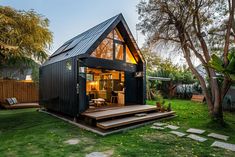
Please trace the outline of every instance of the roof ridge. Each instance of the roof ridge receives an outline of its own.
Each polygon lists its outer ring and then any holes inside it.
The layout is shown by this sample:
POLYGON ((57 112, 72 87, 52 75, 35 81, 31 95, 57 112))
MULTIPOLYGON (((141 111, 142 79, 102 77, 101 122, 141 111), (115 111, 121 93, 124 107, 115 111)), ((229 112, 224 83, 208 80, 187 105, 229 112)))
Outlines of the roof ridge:
MULTIPOLYGON (((102 26, 110 22, 110 21, 114 21, 112 20, 119 18, 117 17, 122 16, 122 14, 120 13, 116 15, 96 25, 91 28, 90 28, 74 37, 73 38, 68 40, 57 49, 49 58, 52 58, 64 52, 63 50, 66 49, 67 46, 64 48, 62 50, 60 50, 61 48, 66 45, 73 42, 74 41, 79 38, 81 38, 81 39, 77 44, 83 40, 89 38, 89 36, 86 36, 88 33, 95 29, 99 28, 99 26, 102 26), (58 52, 59 50, 61 51, 59 52, 58 52)), ((99 32, 101 31, 98 31, 94 34, 93 35, 100 33, 99 32)))
POLYGON ((83 34, 85 34, 96 27, 103 24, 108 22, 109 20, 114 19, 123 14, 120 14, 122 13, 118 14, 100 23, 88 29, 81 33, 69 40, 64 43, 63 45, 69 42, 70 41, 75 39, 83 34))

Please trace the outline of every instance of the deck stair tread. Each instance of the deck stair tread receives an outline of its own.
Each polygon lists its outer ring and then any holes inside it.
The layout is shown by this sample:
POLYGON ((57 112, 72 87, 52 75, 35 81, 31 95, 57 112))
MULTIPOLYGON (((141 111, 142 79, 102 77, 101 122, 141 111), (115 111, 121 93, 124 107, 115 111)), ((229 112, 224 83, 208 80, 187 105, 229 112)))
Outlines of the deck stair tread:
POLYGON ((165 112, 163 113, 159 112, 149 113, 145 116, 140 117, 134 116, 133 116, 122 118, 112 120, 108 120, 103 122, 99 122, 97 123, 97 127, 101 128, 102 129, 108 129, 112 128, 126 125, 135 123, 140 122, 151 120, 152 120, 165 117, 174 115, 175 112, 173 111, 169 111, 171 112, 165 112))
POLYGON ((100 120, 103 119, 116 117, 126 115, 134 114, 138 113, 142 113, 151 111, 155 111, 157 110, 156 106, 146 105, 132 105, 128 106, 124 106, 120 108, 116 108, 112 110, 108 110, 95 112, 87 112, 89 113, 84 112, 82 115, 87 117, 92 118, 96 120, 100 120))

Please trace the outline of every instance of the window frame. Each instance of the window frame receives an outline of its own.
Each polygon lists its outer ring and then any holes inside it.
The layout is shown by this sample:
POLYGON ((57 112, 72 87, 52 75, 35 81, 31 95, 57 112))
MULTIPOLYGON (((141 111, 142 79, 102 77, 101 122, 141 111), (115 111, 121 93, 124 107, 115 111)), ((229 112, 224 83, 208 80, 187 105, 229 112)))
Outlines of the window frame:
MULTIPOLYGON (((113 57, 114 58, 110 59, 97 57, 95 56, 91 56, 91 57, 107 60, 111 60, 120 62, 130 64, 135 64, 133 63, 126 62, 126 47, 128 47, 128 46, 125 41, 123 37, 122 36, 123 40, 124 41, 118 40, 114 37, 114 32, 116 28, 117 30, 118 32, 118 30, 116 27, 115 29, 114 29, 102 40, 100 44, 106 39, 108 39, 112 40, 113 54, 112 53, 113 57), (122 60, 118 59, 116 59, 116 44, 118 44, 122 45, 123 51, 123 58, 122 60), (112 35, 111 34, 112 38, 108 35, 111 33, 112 35)), ((136 62, 137 65, 138 63, 132 53, 131 50, 130 52, 132 55, 132 56, 136 62)), ((98 44, 97 48, 90 54, 92 55, 92 53, 94 53, 99 46, 98 44)), ((120 35, 122 34, 119 31, 120 35)))
POLYGON ((117 40, 113 39, 113 60, 120 61, 121 61, 125 62, 126 58, 125 60, 126 55, 125 46, 126 45, 125 42, 124 42, 117 40), (121 60, 116 58, 116 44, 122 45, 123 51, 123 59, 121 60))

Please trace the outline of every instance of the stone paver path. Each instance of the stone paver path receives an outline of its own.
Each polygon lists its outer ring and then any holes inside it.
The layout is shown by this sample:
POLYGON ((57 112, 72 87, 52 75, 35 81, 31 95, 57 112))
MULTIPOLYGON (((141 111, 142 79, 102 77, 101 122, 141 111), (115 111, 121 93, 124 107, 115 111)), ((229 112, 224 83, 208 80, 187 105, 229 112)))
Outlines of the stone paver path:
POLYGON ((70 139, 64 142, 71 145, 75 145, 79 143, 81 141, 79 139, 75 138, 74 139, 70 139))
POLYGON ((170 131, 170 133, 171 133, 178 136, 178 137, 182 137, 186 136, 186 134, 181 132, 175 131, 170 131))
POLYGON ((166 128, 162 127, 156 126, 151 126, 152 129, 160 130, 164 130, 166 128))
POLYGON ((157 122, 152 125, 157 126, 161 127, 167 125, 166 123, 157 122))
POLYGON ((190 133, 187 137, 194 140, 199 142, 203 142, 207 140, 206 138, 201 137, 197 135, 191 134, 190 133))
POLYGON ((86 157, 107 157, 109 156, 101 152, 93 152, 91 153, 86 155, 86 157))
POLYGON ((179 129, 178 128, 180 127, 172 125, 168 125, 165 127, 173 130, 179 129))
POLYGON ((218 139, 227 141, 229 137, 230 136, 227 136, 219 134, 213 133, 211 133, 206 136, 211 137, 218 139))
POLYGON ((185 132, 198 134, 202 134, 206 131, 204 130, 192 128, 189 129, 185 132))
POLYGON ((235 144, 233 144, 222 142, 216 141, 211 145, 213 147, 217 147, 222 148, 233 151, 235 151, 235 144))

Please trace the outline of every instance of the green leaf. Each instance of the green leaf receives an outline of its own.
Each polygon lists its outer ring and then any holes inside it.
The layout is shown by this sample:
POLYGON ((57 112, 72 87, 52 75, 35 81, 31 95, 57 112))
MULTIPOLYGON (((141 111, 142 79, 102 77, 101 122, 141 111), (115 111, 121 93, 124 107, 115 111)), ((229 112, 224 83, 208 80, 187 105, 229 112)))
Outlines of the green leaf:
POLYGON ((226 71, 230 73, 235 73, 235 57, 232 57, 230 61, 229 62, 228 66, 226 67, 226 71))
POLYGON ((225 70, 225 68, 223 66, 223 62, 217 55, 213 54, 210 61, 209 62, 209 66, 219 72, 223 73, 225 70))
POLYGON ((235 57, 235 49, 233 49, 235 48, 231 49, 229 55, 228 53, 228 57, 227 57, 230 62, 231 60, 231 59, 235 57))
POLYGON ((235 74, 230 74, 230 78, 234 81, 235 81, 235 74))
POLYGON ((214 54, 212 56, 212 62, 222 66, 223 64, 223 62, 221 58, 214 54))

